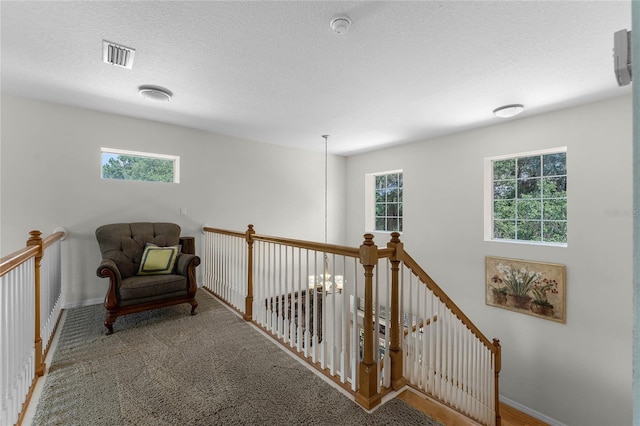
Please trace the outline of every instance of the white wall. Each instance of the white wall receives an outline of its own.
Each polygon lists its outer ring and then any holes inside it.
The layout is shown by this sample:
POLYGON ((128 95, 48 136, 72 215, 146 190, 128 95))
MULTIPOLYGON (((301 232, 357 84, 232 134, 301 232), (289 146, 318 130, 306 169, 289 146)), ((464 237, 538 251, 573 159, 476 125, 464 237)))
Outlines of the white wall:
MULTIPOLYGON (((404 232, 402 236, 406 249, 489 337, 499 337, 503 348, 503 367, 501 377, 501 395, 567 425, 629 425, 632 417, 631 382, 632 362, 632 103, 629 95, 586 106, 505 122, 481 129, 350 157, 347 161, 347 244, 360 244, 364 230, 364 174, 395 169, 404 169, 404 232), (492 156, 565 146, 567 150, 568 184, 568 248, 489 242, 483 241, 483 158, 492 156), (562 324, 485 305, 484 286, 484 260, 487 255, 560 263, 567 265, 567 322, 562 324), (621 216, 607 215, 615 209, 621 216)), ((377 246, 384 246, 389 236, 380 233, 376 236, 377 246)))
MULTIPOLYGON (((199 252, 202 224, 244 232, 248 223, 254 223, 257 233, 320 241, 324 238, 324 141, 318 135, 318 152, 302 151, 243 140, 175 126, 7 96, 2 96, 1 223, 0 254, 4 256, 24 246, 30 230, 38 229, 48 236, 58 225, 67 228, 71 237, 63 244, 63 291, 65 304, 70 305, 103 298, 109 281, 95 276, 100 256, 94 232, 97 227, 105 223, 143 221, 165 221, 178 223, 182 228, 182 235, 195 235, 199 252), (101 180, 100 175, 100 147, 179 155, 181 159, 181 178, 179 184, 101 180), (188 216, 179 216, 181 206, 188 209, 188 216)), ((344 232, 344 185, 345 161, 343 157, 329 156, 329 242, 342 245, 344 232)))
MULTIPOLYGON (((342 159, 330 156, 329 191, 329 243, 360 245, 364 231, 364 173, 403 168, 405 177, 405 231, 402 236, 408 251, 487 335, 500 338, 503 348, 502 395, 568 425, 624 425, 631 424, 632 216, 606 216, 605 211, 631 212, 631 97, 622 97, 577 108, 507 122, 477 130, 342 159), (483 242, 483 158, 564 145, 568 146, 569 195, 568 199, 569 247, 563 248, 483 242), (484 258, 486 254, 567 264, 567 324, 561 324, 484 305, 484 258)), ((63 292, 67 305, 104 297, 108 283, 94 274, 100 259, 94 232, 103 223, 144 220, 172 221, 182 225, 183 234, 199 237, 202 224, 242 231, 252 222, 259 233, 322 241, 324 214, 323 154, 282 148, 169 125, 2 96, 0 254, 5 255, 23 246, 31 229, 41 229, 46 235, 61 225, 71 232, 64 245, 63 292), (182 176, 180 185, 100 180, 100 146, 181 155, 182 176), (188 207, 188 216, 179 216, 179 207, 188 207)), ((376 235, 378 246, 386 245, 387 235, 376 235)))

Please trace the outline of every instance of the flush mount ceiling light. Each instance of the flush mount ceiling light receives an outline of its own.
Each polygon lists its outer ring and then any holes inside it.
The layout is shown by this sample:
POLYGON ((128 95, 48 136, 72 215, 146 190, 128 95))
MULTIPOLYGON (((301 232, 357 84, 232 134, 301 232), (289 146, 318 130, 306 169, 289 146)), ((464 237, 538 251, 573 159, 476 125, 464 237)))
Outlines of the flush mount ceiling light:
POLYGON ((168 101, 172 99, 172 94, 169 90, 156 86, 151 86, 145 85, 147 86, 140 86, 138 92, 142 97, 149 100, 158 101, 168 101))
POLYGON ((333 18, 330 23, 330 26, 336 34, 341 35, 347 32, 351 24, 350 18, 346 16, 338 16, 340 17, 333 18))
POLYGON ((522 104, 512 104, 508 105, 502 106, 493 110, 494 115, 501 118, 509 118, 517 115, 524 111, 524 107, 522 104))

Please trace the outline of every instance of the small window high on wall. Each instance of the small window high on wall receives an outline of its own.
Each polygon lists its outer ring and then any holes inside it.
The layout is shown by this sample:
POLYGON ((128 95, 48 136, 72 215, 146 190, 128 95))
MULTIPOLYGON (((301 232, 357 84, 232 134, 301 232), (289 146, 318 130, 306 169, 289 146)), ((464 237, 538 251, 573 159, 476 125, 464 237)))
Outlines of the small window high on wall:
POLYGON ((403 174, 402 170, 384 172, 367 174, 365 176, 365 227, 368 232, 403 232, 403 174))
POLYGON ((172 155, 140 152, 108 148, 101 148, 101 179, 129 180, 154 182, 179 183, 180 175, 180 157, 172 155))
POLYGON ((567 242, 567 184, 566 147, 490 158, 485 158, 485 240, 492 241, 522 242, 566 246, 567 242))

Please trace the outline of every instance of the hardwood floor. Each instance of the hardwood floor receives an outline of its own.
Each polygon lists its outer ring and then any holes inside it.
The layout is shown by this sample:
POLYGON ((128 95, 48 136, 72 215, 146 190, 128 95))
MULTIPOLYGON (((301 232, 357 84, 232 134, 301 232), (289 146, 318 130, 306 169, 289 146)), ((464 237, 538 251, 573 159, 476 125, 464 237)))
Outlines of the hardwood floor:
POLYGON ((508 405, 501 403, 500 406, 500 411, 502 419, 502 426, 548 426, 548 424, 530 416, 508 405))
MULTIPOLYGON (((406 390, 396 397, 401 399, 438 421, 447 426, 477 426, 478 424, 455 411, 428 398, 426 398, 410 390, 406 390)), ((502 426, 548 426, 548 424, 519 411, 516 409, 505 404, 500 403, 500 411, 502 422, 502 426)))

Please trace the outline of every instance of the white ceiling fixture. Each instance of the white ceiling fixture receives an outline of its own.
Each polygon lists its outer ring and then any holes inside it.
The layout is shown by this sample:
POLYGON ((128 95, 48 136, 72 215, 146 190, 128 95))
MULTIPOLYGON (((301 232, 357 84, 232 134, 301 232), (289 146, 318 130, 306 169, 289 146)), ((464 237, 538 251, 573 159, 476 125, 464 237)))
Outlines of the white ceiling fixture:
POLYGON ((519 114, 524 111, 524 106, 521 104, 511 104, 509 105, 502 106, 493 110, 494 115, 501 118, 508 118, 513 117, 519 114))
POLYGON ((145 86, 140 86, 138 92, 142 97, 149 100, 158 101, 170 101, 172 97, 172 93, 168 90, 161 87, 155 86, 151 86, 147 85, 145 86))
MULTIPOLYGON (((41 2, 3 1, 0 15, 2 95, 10 95, 178 125, 231 137, 321 152, 321 128, 341 138, 328 146, 328 153, 347 156, 397 144, 417 142, 497 123, 492 109, 510 103, 526 104, 525 117, 632 93, 633 83, 619 88, 612 74, 612 32, 631 27, 631 1, 431 1, 241 1, 147 2, 63 1, 41 2), (100 59, 99 44, 105 39, 136 48, 134 70, 126 72, 118 66, 106 66, 100 59), (135 91, 143 84, 159 84, 180 92, 169 101, 142 106, 135 91), (353 24, 339 37, 330 24, 333 19, 347 16, 353 24), (176 37, 175 28, 187 28, 176 37)), ((334 23, 345 28, 347 21, 334 23)))
POLYGON ((347 32, 351 24, 350 18, 346 16, 341 16, 331 19, 330 26, 336 34, 341 35, 347 32))
POLYGON ((135 49, 134 49, 105 40, 103 40, 103 62, 131 70, 133 65, 133 61, 135 56, 135 49))

